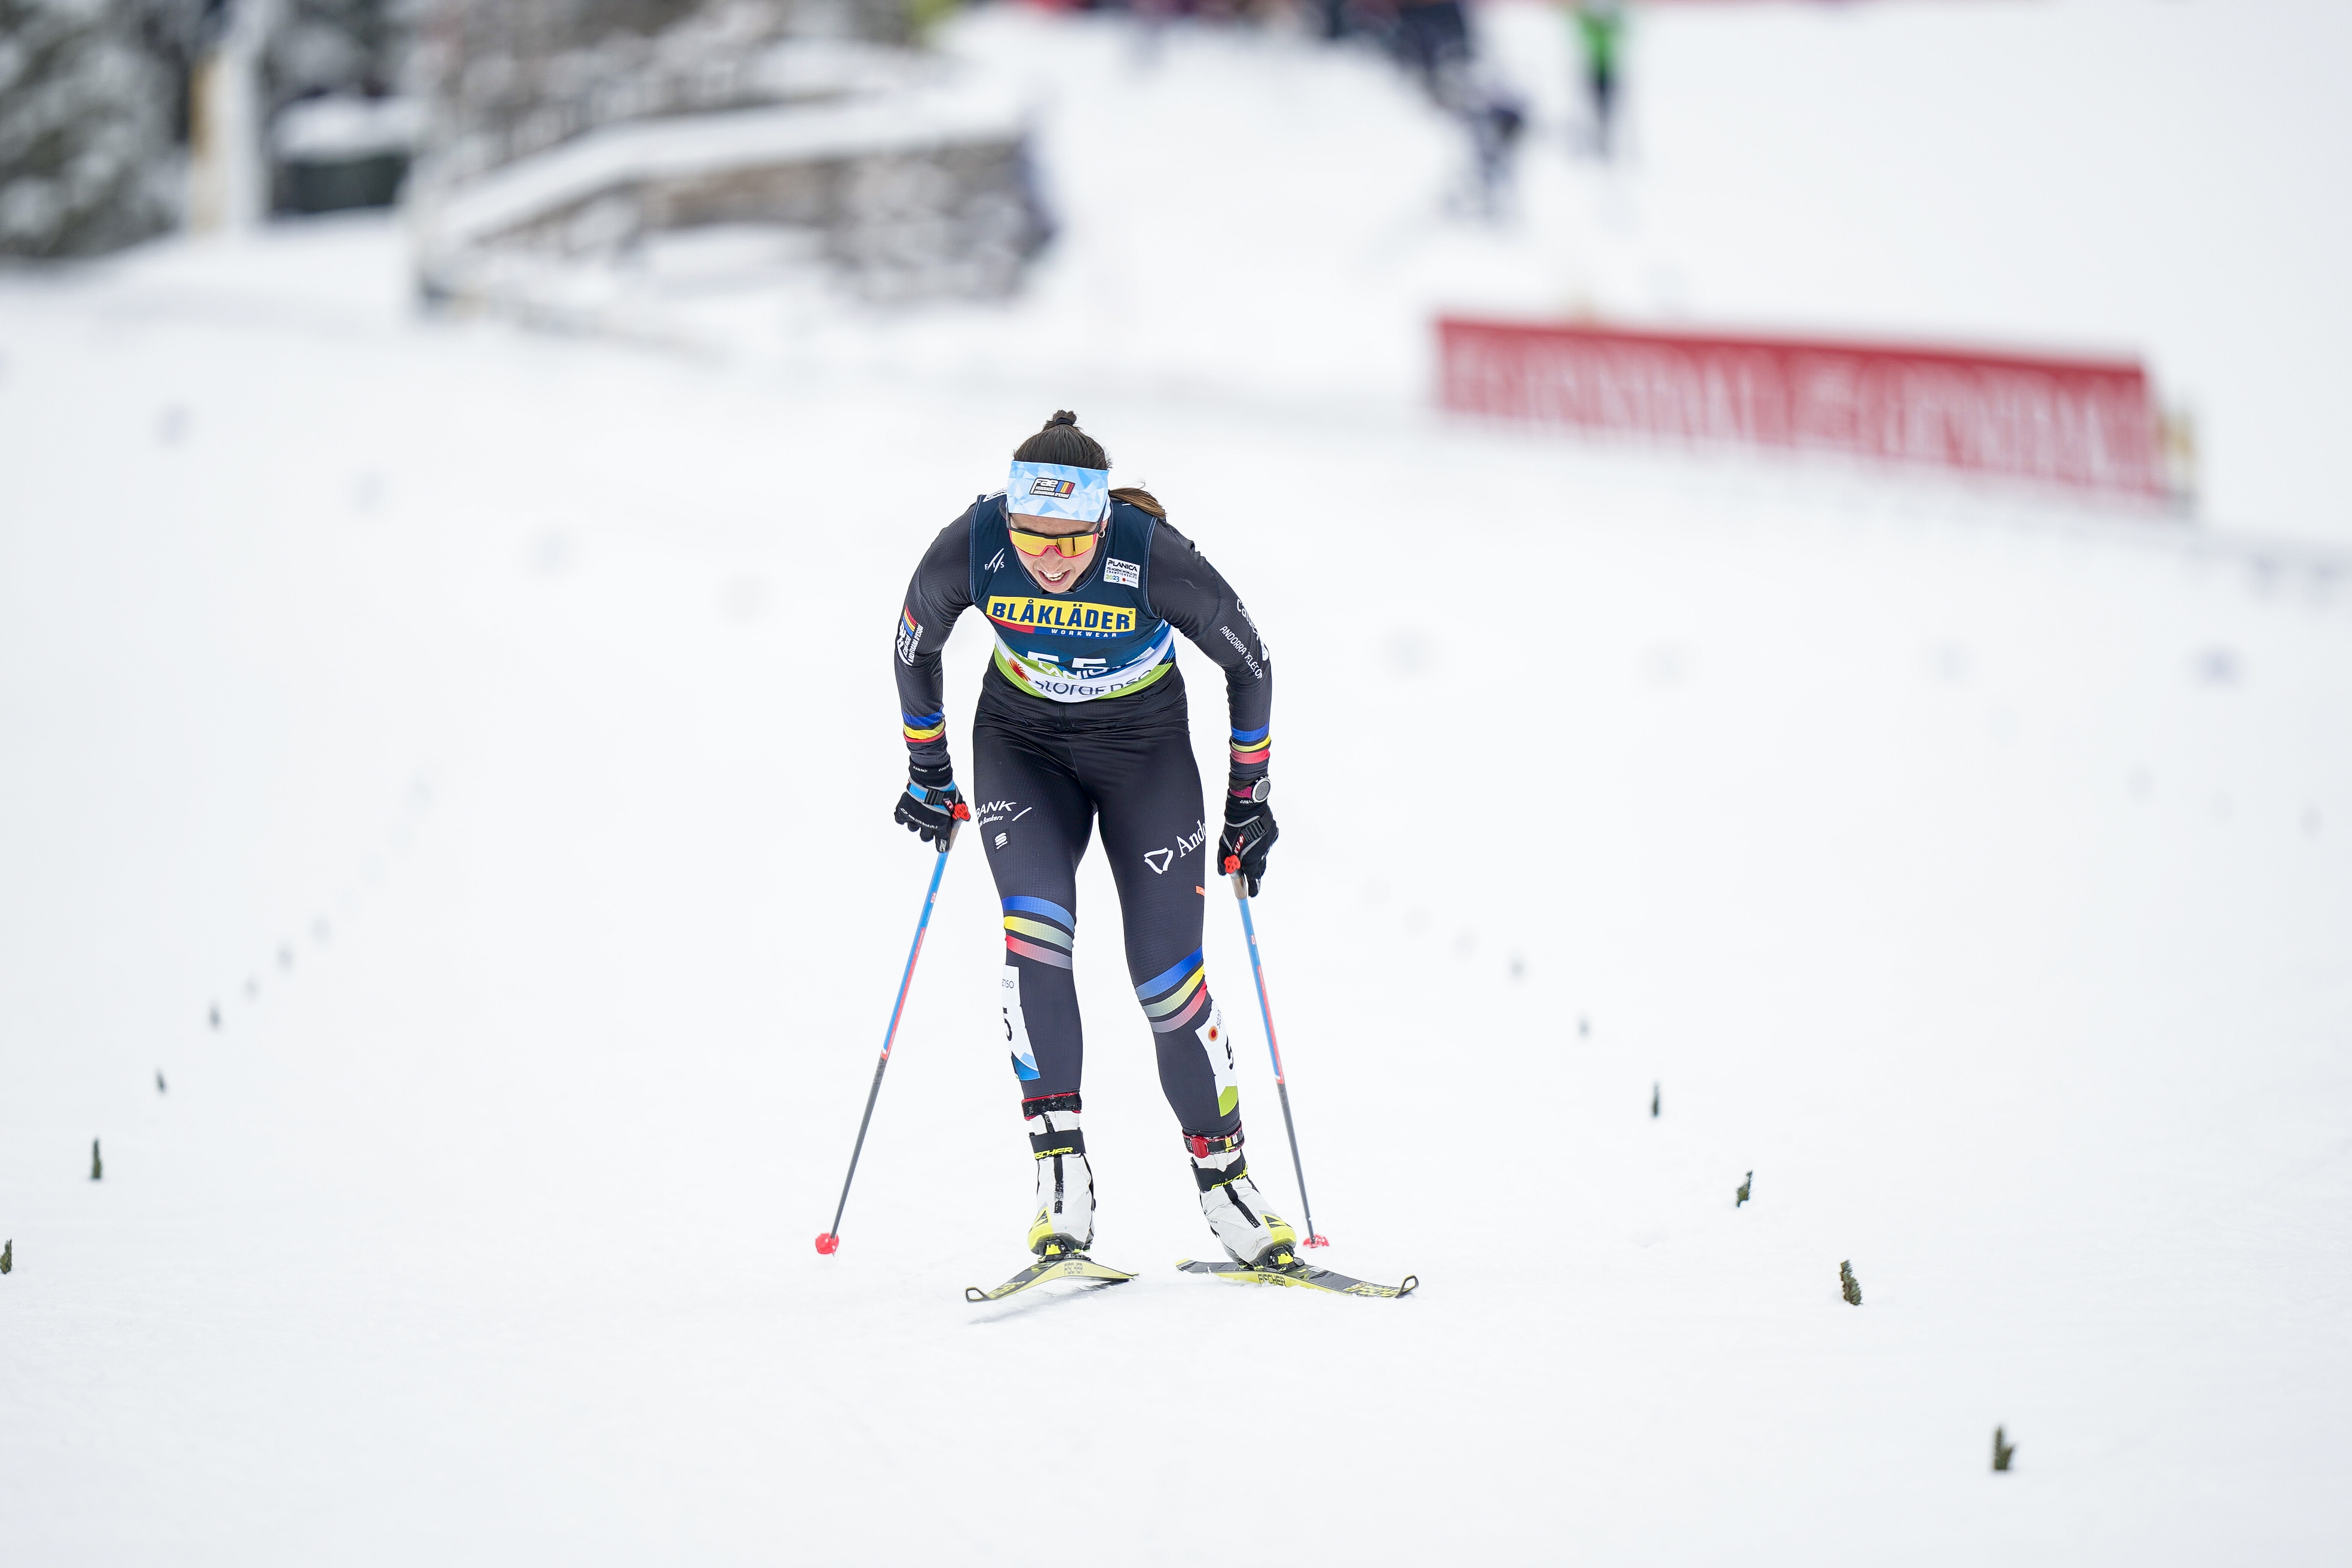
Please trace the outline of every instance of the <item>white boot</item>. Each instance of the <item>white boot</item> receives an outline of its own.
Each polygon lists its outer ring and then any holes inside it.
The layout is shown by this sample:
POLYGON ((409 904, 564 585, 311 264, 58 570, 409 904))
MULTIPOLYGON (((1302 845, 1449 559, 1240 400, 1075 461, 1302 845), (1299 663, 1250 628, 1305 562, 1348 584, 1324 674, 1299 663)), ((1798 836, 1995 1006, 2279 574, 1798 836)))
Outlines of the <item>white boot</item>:
POLYGON ((1035 1102, 1025 1119, 1037 1174, 1035 1215, 1028 1234, 1029 1248, 1042 1258, 1087 1250, 1094 1237, 1094 1191, 1080 1121, 1077 1095, 1072 1094, 1035 1102))
POLYGON ((1239 1129, 1229 1138, 1186 1137, 1186 1142, 1205 1218, 1228 1256, 1241 1264, 1286 1266, 1296 1262, 1296 1231, 1267 1207, 1248 1173, 1239 1129))

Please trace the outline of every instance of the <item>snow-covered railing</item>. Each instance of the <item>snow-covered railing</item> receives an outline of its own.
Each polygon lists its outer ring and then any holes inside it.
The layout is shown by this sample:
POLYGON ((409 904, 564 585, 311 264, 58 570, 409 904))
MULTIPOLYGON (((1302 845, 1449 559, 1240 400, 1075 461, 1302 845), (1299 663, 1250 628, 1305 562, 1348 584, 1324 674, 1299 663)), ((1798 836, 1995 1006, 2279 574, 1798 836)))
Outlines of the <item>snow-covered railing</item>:
POLYGON ((2168 493, 2165 455, 2147 376, 2137 363, 1851 342, 1447 319, 1439 321, 1441 401, 1447 409, 1499 417, 1662 437, 1827 451, 2053 482, 2101 492, 2151 498, 2168 493))
POLYGON ((788 164, 988 142, 1017 143, 1024 133, 1021 109, 1009 96, 982 87, 936 87, 883 97, 650 121, 608 127, 478 179, 447 196, 432 216, 429 233, 436 248, 477 245, 620 188, 788 164))
POLYGON ((511 307, 532 318, 575 320, 583 289, 601 299, 656 285, 653 273, 629 264, 656 235, 727 227, 764 232, 776 257, 788 248, 820 262, 870 299, 1002 296, 1016 286, 1022 267, 1051 230, 1029 176, 1026 116, 1018 99, 990 81, 908 68, 887 89, 712 113, 676 115, 611 124, 485 174, 455 180, 428 161, 407 199, 423 294, 442 305, 511 307))

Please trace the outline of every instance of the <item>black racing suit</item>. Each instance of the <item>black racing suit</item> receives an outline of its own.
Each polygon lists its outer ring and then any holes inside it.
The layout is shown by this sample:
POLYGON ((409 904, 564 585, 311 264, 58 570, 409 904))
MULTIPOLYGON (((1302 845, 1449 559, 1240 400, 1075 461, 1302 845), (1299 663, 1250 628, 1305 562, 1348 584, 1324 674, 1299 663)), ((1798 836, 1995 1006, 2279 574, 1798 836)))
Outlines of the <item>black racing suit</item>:
POLYGON ((1234 780, 1262 778, 1270 751, 1271 667, 1263 641, 1233 590, 1190 541, 1152 512, 1118 500, 1086 571, 1066 594, 1046 595, 1010 549, 1002 495, 982 498, 935 539, 910 583, 898 632, 895 669, 911 763, 921 771, 948 769, 940 652, 963 609, 979 606, 996 635, 996 652, 979 697, 970 804, 1003 906, 1003 1025, 1025 1105, 1078 1094, 1084 1051, 1072 968, 1076 920, 1076 870, 1097 821, 1119 896, 1129 977, 1156 1037, 1161 1086, 1185 1134, 1228 1137, 1240 1126, 1233 1046, 1205 979, 1201 937, 1218 834, 1207 825, 1172 635, 1180 630, 1226 671, 1234 780))

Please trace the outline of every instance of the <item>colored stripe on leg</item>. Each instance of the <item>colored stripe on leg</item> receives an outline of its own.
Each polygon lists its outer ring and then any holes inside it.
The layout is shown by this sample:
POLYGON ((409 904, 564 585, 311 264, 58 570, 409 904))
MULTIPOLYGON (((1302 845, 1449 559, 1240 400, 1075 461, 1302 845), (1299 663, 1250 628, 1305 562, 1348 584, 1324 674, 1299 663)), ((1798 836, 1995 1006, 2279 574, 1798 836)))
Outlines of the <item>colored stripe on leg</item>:
POLYGON ((1071 955, 1053 948, 1042 946, 1008 935, 1005 940, 1006 949, 1012 953, 1056 967, 1067 970, 1074 968, 1071 955))
POLYGON ((1024 896, 1005 897, 1002 901, 1005 911, 1020 911, 1042 915, 1055 921, 1066 928, 1075 931, 1075 916, 1062 906, 1045 900, 1024 896))
POLYGON ((1160 1033, 1171 1032, 1192 1022, 1208 1004, 1211 993, 1202 985, 1192 996, 1189 1005, 1179 1013, 1168 1018, 1154 1021, 1151 1026, 1154 1031, 1160 1033))

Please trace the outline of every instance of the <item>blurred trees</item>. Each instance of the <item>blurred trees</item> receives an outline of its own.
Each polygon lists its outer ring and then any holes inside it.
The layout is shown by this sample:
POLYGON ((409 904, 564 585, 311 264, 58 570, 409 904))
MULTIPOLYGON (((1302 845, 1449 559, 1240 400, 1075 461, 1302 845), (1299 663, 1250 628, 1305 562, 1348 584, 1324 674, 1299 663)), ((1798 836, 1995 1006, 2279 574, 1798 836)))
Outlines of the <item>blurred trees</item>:
POLYGON ((263 32, 257 88, 261 133, 291 104, 320 98, 377 98, 418 91, 433 101, 433 142, 461 168, 494 166, 614 120, 730 107, 758 96, 747 86, 730 87, 730 71, 779 37, 840 37, 893 45, 910 37, 907 0, 0 0, 0 255, 60 258, 103 253, 174 227, 185 209, 192 79, 235 16, 263 32))
POLYGON ((422 0, 277 0, 264 59, 267 101, 272 114, 294 100, 333 93, 378 98, 400 90, 422 0))
POLYGON ((430 99, 430 152, 439 177, 460 179, 551 147, 601 125, 660 116, 720 110, 776 100, 776 85, 761 75, 771 47, 784 39, 838 39, 893 46, 909 41, 909 10, 905 0, 427 0, 418 40, 418 84, 430 99))
POLYGON ((185 47, 191 8, 134 0, 0 0, 0 255, 37 258, 83 257, 118 248, 173 226, 179 212, 180 162, 175 147, 184 134, 184 89, 173 69, 173 50, 185 47))

